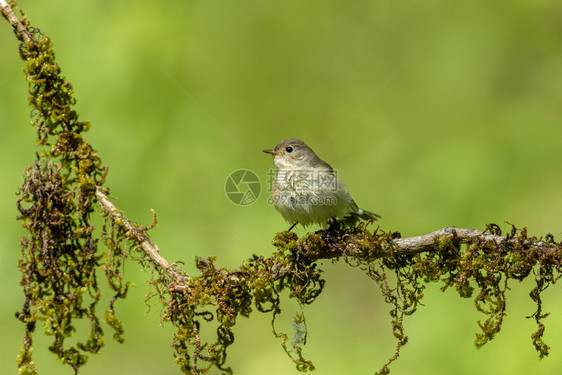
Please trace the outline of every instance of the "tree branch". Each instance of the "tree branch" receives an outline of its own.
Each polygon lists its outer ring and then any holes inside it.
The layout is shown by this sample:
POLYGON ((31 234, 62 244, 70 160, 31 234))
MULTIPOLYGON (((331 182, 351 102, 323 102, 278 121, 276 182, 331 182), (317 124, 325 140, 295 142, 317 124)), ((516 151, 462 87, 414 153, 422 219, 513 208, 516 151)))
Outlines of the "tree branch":
POLYGON ((474 229, 468 229, 453 227, 446 227, 430 233, 419 236, 405 238, 395 239, 391 241, 398 251, 393 254, 408 254, 417 253, 425 251, 431 251, 435 249, 435 245, 444 239, 448 239, 452 241, 456 244, 464 244, 473 243, 478 241, 482 243, 492 243, 495 245, 499 245, 503 243, 509 245, 517 245, 547 251, 556 247, 543 241, 527 240, 521 242, 512 236, 503 236, 487 233, 474 229))
MULTIPOLYGON (((343 256, 351 256, 361 259, 367 258, 372 259, 405 255, 412 255, 418 253, 439 251, 441 243, 448 243, 454 245, 478 243, 480 248, 490 244, 496 247, 503 245, 515 248, 523 248, 535 250, 539 250, 545 254, 558 248, 556 244, 532 239, 522 241, 514 234, 505 236, 486 233, 480 230, 451 227, 446 227, 424 235, 402 238, 394 238, 387 242, 382 240, 379 247, 376 251, 367 253, 356 244, 362 235, 358 234, 347 234, 344 242, 335 242, 328 240, 329 231, 318 231, 324 241, 324 248, 320 247, 313 253, 308 252, 301 255, 309 256, 309 261, 317 261, 323 259, 331 259, 343 256)), ((126 232, 127 237, 137 243, 140 247, 151 259, 155 267, 160 269, 170 276, 175 282, 174 291, 185 291, 185 285, 189 278, 166 260, 160 253, 158 246, 152 242, 146 231, 151 228, 142 227, 126 218, 122 211, 118 210, 99 186, 96 190, 96 196, 104 211, 109 214, 113 223, 122 227, 126 232)), ((272 276, 275 280, 281 278, 291 271, 288 266, 281 269, 277 269, 272 276)), ((310 238, 305 236, 297 241, 301 245, 310 238)), ((207 266, 211 264, 204 259, 199 259, 202 264, 207 266)))

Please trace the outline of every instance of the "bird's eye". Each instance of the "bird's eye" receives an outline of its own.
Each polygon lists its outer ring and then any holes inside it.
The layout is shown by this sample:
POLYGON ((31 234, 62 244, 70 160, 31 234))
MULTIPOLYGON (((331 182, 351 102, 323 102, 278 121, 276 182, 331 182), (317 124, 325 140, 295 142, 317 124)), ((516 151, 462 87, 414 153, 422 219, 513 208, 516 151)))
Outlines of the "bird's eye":
POLYGON ((286 148, 286 151, 289 153, 291 153, 293 150, 294 149, 290 146, 286 148))

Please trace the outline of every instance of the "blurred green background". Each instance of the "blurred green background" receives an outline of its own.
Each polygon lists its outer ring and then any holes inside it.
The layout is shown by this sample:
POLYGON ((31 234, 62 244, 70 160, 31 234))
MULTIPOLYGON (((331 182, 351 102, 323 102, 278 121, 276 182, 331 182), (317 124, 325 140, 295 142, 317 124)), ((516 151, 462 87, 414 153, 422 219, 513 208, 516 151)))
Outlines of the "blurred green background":
MULTIPOLYGON (((269 244, 274 233, 289 227, 268 203, 266 185, 257 203, 243 208, 232 204, 224 194, 224 182, 231 172, 244 167, 256 172, 265 184, 273 160, 260 152, 287 137, 300 137, 335 167, 360 206, 382 215, 381 228, 408 236, 423 234, 449 225, 483 229, 489 222, 527 226, 530 234, 562 236, 562 172, 562 4, 556 1, 475 1, 458 4, 448 1, 246 1, 156 1, 114 2, 56 0, 19 2, 33 24, 51 37, 64 75, 73 82, 80 118, 94 125, 86 136, 110 169, 107 183, 116 204, 132 219, 150 225, 152 207, 158 212, 159 225, 150 233, 168 261, 184 261, 187 271, 194 273, 194 257, 216 255, 221 266, 235 267, 254 253, 268 255, 275 249, 269 244)), ((506 320, 501 333, 480 351, 472 346, 479 316, 470 300, 460 300, 454 291, 440 292, 437 285, 429 286, 423 307, 405 322, 410 341, 391 368, 393 374, 558 373, 562 365, 562 304, 560 286, 551 287, 544 295, 544 310, 550 312, 545 338, 552 348, 550 357, 540 362, 531 342, 533 305, 528 295, 533 283, 511 283, 506 320)), ((304 354, 316 364, 318 374, 372 374, 393 354, 395 345, 385 304, 377 288, 358 268, 327 262, 323 266, 327 280, 325 291, 306 311, 310 338, 304 354)), ((21 228, 16 219, 15 194, 26 166, 34 160, 36 131, 29 125, 26 84, 11 28, 3 19, 0 23, 0 175, 0 273, 3 295, 0 373, 13 373, 25 327, 13 317, 23 302, 17 266, 21 228)), ((173 331, 168 325, 160 326, 159 307, 147 308, 143 302, 149 275, 130 263, 125 275, 137 285, 117 308, 126 325, 125 345, 118 345, 109 338, 101 356, 92 356, 81 374, 117 373, 122 374, 179 374, 169 345, 173 331)), ((240 318, 228 359, 237 374, 298 374, 270 331, 269 316, 255 312, 250 319, 240 318)), ((72 374, 70 368, 59 364, 46 348, 51 342, 37 329, 34 358, 42 374, 72 374)), ((291 333, 290 319, 299 307, 287 299, 277 327, 291 333)))

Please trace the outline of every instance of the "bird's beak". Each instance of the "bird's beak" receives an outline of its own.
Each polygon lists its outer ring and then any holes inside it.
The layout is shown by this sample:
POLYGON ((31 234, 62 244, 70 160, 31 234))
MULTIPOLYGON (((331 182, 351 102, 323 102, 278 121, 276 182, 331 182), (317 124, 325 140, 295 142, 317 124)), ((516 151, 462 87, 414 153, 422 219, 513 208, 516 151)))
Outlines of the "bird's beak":
POLYGON ((272 149, 264 149, 266 150, 261 150, 264 152, 270 154, 274 156, 280 153, 272 149))

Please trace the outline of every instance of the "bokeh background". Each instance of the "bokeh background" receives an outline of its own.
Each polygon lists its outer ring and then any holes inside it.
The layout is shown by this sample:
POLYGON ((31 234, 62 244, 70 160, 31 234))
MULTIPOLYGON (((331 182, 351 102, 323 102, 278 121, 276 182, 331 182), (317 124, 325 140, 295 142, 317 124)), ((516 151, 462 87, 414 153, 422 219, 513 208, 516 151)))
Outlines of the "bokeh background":
MULTIPOLYGON (((447 226, 482 228, 489 222, 526 226, 532 235, 552 234, 562 239, 562 104, 562 3, 555 1, 372 1, 166 1, 107 2, 58 0, 44 1, 22 0, 19 4, 34 24, 52 38, 63 73, 74 84, 80 118, 93 124, 87 137, 111 172, 107 182, 116 203, 131 219, 150 225, 153 207, 160 221, 151 234, 167 259, 182 262, 192 274, 194 257, 216 255, 221 266, 235 267, 253 254, 272 254, 272 235, 289 227, 267 202, 267 172, 272 166, 271 157, 260 152, 287 137, 300 137, 333 166, 361 206, 382 215, 381 228, 408 236, 423 234, 447 226), (264 185, 259 201, 247 207, 234 206, 224 194, 224 183, 231 171, 247 167, 260 176, 264 185)), ((525 374, 555 374, 562 368, 562 301, 559 284, 544 293, 544 310, 550 312, 545 338, 552 348, 550 357, 540 361, 531 343, 533 305, 528 295, 533 283, 512 283, 503 331, 480 351, 472 346, 479 316, 470 300, 461 300, 454 291, 441 292, 436 284, 428 287, 423 307, 405 322, 410 341, 391 368, 393 374, 525 374)), ((386 306, 375 284, 358 269, 328 262, 323 265, 327 282, 324 293, 306 310, 310 338, 304 354, 316 364, 318 374, 372 374, 392 355, 395 347, 386 306)), ((35 159, 35 131, 29 124, 26 87, 15 39, 8 23, 2 20, 0 29, 0 273, 2 289, 0 373, 13 373, 25 327, 13 317, 23 300, 17 267, 21 227, 16 221, 15 195, 25 168, 35 159)), ((137 285, 117 308, 126 325, 125 345, 114 343, 109 336, 101 356, 92 356, 81 374, 178 374, 169 343, 174 330, 168 325, 161 326, 159 306, 143 304, 149 275, 130 263, 125 276, 137 285)), ((270 316, 255 312, 250 319, 240 318, 228 360, 237 374, 298 374, 270 331, 270 316)), ((51 342, 37 329, 34 357, 41 374, 72 374, 71 369, 56 362, 46 348, 51 342)), ((286 298, 277 328, 292 333, 289 321, 299 307, 286 298)))

